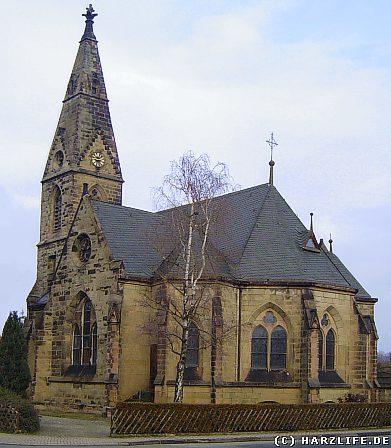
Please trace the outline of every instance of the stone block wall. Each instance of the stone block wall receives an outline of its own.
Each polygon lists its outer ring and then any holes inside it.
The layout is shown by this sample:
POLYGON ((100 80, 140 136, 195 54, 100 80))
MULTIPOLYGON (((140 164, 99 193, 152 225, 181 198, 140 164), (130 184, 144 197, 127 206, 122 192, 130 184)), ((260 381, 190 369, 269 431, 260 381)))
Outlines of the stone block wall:
POLYGON ((35 335, 36 354, 35 370, 34 401, 63 404, 87 402, 95 406, 109 405, 107 392, 118 380, 118 361, 107 355, 108 346, 112 348, 113 326, 108 317, 113 306, 120 308, 122 301, 122 291, 118 281, 121 266, 113 260, 92 210, 89 197, 85 197, 79 211, 58 267, 57 274, 50 285, 49 301, 45 308, 43 329, 35 335), (67 373, 68 368, 71 364, 73 329, 75 314, 78 304, 84 294, 91 300, 96 318, 98 336, 96 373, 93 377, 79 378, 67 373), (91 242, 91 257, 85 262, 81 262, 77 254, 72 250, 76 239, 81 232, 89 235, 91 242), (107 364, 111 362, 117 366, 107 364))

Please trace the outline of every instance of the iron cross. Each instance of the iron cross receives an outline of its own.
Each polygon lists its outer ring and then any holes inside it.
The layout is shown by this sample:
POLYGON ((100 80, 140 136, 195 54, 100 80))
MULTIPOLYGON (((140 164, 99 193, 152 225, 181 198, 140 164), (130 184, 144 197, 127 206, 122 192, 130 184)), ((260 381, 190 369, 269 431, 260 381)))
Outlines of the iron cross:
POLYGON ((272 131, 270 139, 266 141, 269 145, 271 150, 271 160, 273 160, 273 152, 274 146, 278 146, 278 143, 274 140, 273 133, 272 131))

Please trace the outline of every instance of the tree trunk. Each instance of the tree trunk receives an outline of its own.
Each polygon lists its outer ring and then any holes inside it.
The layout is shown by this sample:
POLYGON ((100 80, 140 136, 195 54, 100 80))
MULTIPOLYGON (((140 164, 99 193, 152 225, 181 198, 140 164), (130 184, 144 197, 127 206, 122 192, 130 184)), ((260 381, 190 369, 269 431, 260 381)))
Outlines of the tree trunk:
POLYGON ((188 342, 189 328, 187 324, 182 330, 182 337, 180 357, 176 367, 176 377, 175 384, 174 403, 183 403, 183 391, 184 373, 186 364, 187 348, 188 342))

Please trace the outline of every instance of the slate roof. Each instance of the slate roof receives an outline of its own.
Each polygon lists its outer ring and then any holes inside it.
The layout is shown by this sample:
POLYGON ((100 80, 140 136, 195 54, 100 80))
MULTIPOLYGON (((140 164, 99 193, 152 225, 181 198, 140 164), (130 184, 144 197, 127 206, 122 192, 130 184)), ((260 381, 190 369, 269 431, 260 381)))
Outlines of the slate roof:
POLYGON ((124 264, 126 272, 136 277, 147 278, 151 277, 164 258, 159 252, 158 248, 154 244, 155 238, 159 231, 160 220, 156 214, 138 209, 96 201, 92 201, 92 204, 103 230, 113 257, 117 260, 122 260, 124 264))
MULTIPOLYGON (((316 283, 333 286, 350 287, 358 290, 357 296, 361 299, 370 299, 370 296, 334 253, 330 253, 324 245, 317 251, 303 249, 308 239, 309 232, 273 185, 264 184, 221 196, 214 199, 215 206, 224 211, 210 238, 210 251, 214 256, 215 261, 212 271, 209 265, 209 276, 212 272, 217 277, 230 278, 237 281, 271 283, 316 283)), ((154 213, 92 200, 93 207, 104 231, 113 257, 124 262, 126 272, 137 277, 151 278, 161 264, 174 248, 172 241, 170 247, 169 221, 170 209, 154 213), (164 249, 158 247, 159 241, 165 241, 164 249)))

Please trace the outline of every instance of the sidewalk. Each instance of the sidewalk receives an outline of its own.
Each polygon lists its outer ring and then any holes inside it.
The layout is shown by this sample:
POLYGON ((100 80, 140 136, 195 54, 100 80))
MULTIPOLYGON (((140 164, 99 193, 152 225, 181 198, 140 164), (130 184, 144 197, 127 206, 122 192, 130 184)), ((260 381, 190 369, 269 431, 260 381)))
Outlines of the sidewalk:
MULTIPOLYGON (((149 444, 174 444, 218 442, 232 442, 273 441, 275 436, 282 434, 268 433, 246 433, 201 435, 167 435, 159 436, 153 435, 149 436, 119 437, 110 437, 110 421, 100 420, 95 421, 45 416, 41 416, 41 427, 40 432, 34 435, 0 433, 0 446, 13 445, 44 445, 59 446, 63 445, 88 446, 104 445, 109 446, 135 446, 149 444)), ((380 434, 391 436, 391 428, 384 429, 361 429, 349 432, 349 435, 363 435, 368 436, 380 434)), ((308 433, 291 433, 296 437, 315 435, 336 433, 342 437, 348 433, 328 430, 327 431, 308 433)))

